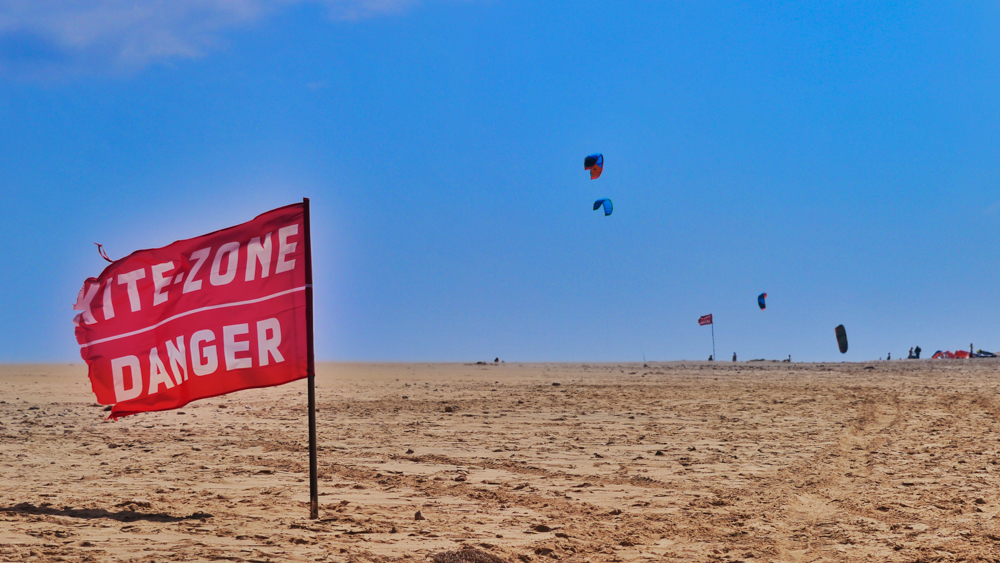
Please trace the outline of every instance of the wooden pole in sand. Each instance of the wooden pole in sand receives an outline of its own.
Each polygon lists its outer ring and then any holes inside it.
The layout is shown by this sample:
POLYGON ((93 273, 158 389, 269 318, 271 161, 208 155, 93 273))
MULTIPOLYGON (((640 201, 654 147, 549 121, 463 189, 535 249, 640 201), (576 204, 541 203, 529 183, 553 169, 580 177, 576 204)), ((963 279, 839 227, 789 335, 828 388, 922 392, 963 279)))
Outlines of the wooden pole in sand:
POLYGON ((313 292, 310 217, 309 198, 303 198, 304 208, 304 239, 306 258, 305 272, 306 276, 306 287, 305 292, 306 300, 307 368, 308 402, 309 446, 310 492, 310 519, 318 519, 317 437, 316 436, 315 391, 314 349, 313 338, 313 292))

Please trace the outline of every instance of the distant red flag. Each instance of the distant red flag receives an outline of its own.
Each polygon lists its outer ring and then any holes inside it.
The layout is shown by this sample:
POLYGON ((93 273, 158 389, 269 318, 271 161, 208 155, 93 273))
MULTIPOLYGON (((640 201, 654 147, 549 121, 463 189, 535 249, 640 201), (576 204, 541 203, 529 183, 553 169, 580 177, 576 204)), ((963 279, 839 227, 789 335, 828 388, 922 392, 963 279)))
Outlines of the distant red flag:
POLYGON ((713 324, 713 321, 712 314, 708 314, 708 315, 701 316, 698 321, 699 325, 703 326, 705 325, 709 325, 713 324))
POLYGON ((307 201, 269 211, 248 222, 160 248, 140 250, 110 264, 98 277, 85 280, 74 309, 82 312, 74 320, 82 358, 87 362, 92 388, 100 404, 112 404, 111 419, 140 412, 176 409, 192 401, 240 390, 278 385, 307 377, 308 363, 307 296, 308 242, 307 201))

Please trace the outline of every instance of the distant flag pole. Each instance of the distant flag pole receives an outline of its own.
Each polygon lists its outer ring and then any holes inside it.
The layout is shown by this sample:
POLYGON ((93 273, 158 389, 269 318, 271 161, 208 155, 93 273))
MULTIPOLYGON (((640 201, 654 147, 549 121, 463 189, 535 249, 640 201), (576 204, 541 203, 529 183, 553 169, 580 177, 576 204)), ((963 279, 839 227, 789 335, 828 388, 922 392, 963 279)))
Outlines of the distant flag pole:
POLYGON ((700 326, 711 325, 712 329, 712 340, 713 352, 712 357, 715 361, 715 355, 714 328, 713 318, 712 314, 708 314, 700 317, 698 321, 700 326))

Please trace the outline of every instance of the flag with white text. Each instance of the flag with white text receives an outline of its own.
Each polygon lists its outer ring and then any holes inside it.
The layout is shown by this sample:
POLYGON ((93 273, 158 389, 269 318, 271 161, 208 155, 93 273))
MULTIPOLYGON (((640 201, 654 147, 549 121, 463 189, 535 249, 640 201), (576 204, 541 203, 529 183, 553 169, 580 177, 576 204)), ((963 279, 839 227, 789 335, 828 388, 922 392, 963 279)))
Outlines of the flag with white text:
POLYGON ((86 279, 76 302, 75 332, 98 403, 113 405, 111 418, 142 412, 174 409, 193 401, 241 390, 278 385, 307 377, 309 348, 307 281, 309 273, 307 202, 271 210, 248 222, 194 238, 178 241, 161 248, 140 250, 110 264, 98 277, 86 279))
POLYGON ((709 315, 704 315, 699 318, 698 322, 700 326, 709 325, 713 324, 713 319, 712 314, 707 314, 709 315))

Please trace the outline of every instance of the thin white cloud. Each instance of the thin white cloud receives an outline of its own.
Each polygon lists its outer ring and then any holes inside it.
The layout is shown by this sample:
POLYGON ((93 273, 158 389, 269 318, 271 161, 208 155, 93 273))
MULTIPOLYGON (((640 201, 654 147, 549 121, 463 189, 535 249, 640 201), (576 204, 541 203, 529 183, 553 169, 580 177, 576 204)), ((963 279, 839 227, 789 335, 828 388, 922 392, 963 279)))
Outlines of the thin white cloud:
POLYGON ((322 0, 321 3, 327 6, 332 17, 340 19, 359 19, 379 15, 400 13, 410 6, 415 4, 417 0, 322 0))
POLYGON ((157 62, 204 56, 221 45, 226 31, 247 27, 296 4, 324 4, 332 19, 351 20, 402 12, 417 0, 0 0, 0 71, 20 75, 42 76, 53 73, 112 72, 135 70, 157 62))

